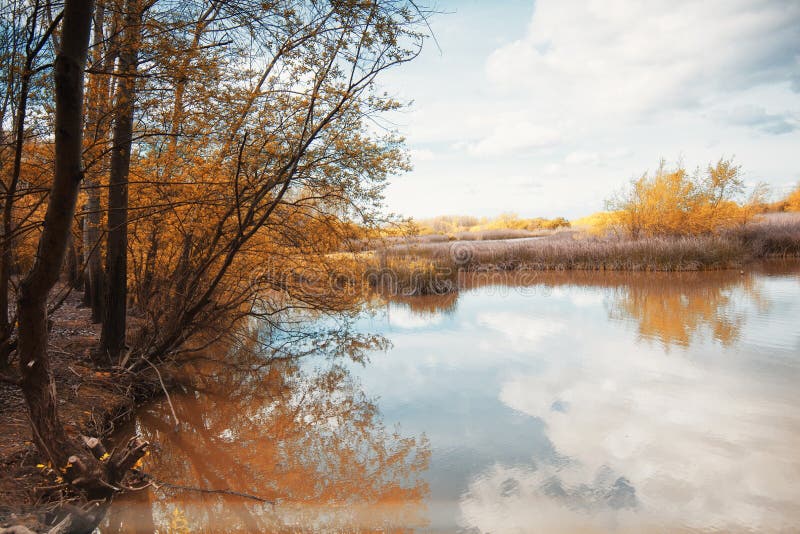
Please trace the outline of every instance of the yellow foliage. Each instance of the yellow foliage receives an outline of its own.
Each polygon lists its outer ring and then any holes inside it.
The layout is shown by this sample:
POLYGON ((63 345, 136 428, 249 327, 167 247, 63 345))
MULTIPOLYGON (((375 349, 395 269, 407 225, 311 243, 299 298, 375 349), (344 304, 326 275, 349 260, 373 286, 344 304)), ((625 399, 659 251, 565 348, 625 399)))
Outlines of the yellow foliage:
POLYGON ((580 228, 593 235, 604 235, 616 228, 620 226, 622 219, 622 213, 617 211, 600 211, 573 221, 572 224, 573 227, 580 228))
POLYGON ((176 507, 173 510, 168 530, 169 534, 183 534, 191 532, 188 521, 184 512, 180 508, 176 507))
POLYGON ((755 204, 760 201, 760 196, 754 195, 750 202, 740 204, 735 201, 743 191, 743 183, 740 174, 740 168, 728 160, 720 159, 715 166, 709 165, 704 175, 697 173, 690 175, 682 165, 669 171, 662 162, 655 174, 651 176, 646 173, 639 178, 632 181, 629 188, 607 203, 616 212, 621 226, 634 237, 661 235, 692 235, 705 234, 746 222, 756 214, 755 204))
POLYGON ((493 219, 461 215, 438 217, 416 221, 416 225, 420 235, 437 234, 453 234, 461 232, 480 232, 494 230, 523 230, 527 231, 546 230, 552 230, 562 227, 569 227, 570 223, 566 218, 558 217, 553 219, 539 218, 521 218, 515 213, 504 213, 493 219))
POLYGON ((786 200, 786 211, 800 211, 800 184, 796 189, 790 193, 786 200))

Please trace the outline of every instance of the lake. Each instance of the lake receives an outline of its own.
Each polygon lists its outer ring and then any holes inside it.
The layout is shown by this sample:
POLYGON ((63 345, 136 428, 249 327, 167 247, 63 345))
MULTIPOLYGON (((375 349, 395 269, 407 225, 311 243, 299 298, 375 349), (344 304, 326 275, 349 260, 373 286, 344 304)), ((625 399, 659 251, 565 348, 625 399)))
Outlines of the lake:
POLYGON ((392 346, 378 349, 354 339, 352 349, 366 351, 366 361, 313 356, 264 364, 232 354, 229 365, 201 358, 190 364, 191 381, 171 395, 180 424, 178 433, 165 398, 143 407, 130 427, 155 444, 143 467, 165 485, 125 495, 115 503, 100 529, 104 532, 368 531, 471 532, 705 532, 788 531, 800 525, 800 262, 773 262, 745 270, 695 273, 521 273, 464 275, 458 295, 400 298, 371 307, 352 325, 356 332, 382 335, 392 346), (239 494, 202 492, 183 487, 223 489, 268 500, 264 503, 239 494))

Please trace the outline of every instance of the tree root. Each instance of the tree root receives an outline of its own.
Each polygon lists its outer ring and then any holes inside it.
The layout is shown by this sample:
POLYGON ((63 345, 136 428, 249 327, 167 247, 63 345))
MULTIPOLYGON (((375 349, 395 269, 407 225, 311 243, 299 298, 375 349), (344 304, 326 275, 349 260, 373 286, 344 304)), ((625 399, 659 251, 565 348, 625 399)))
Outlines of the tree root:
MULTIPOLYGON (((123 483, 125 477, 145 454, 149 443, 136 437, 131 438, 124 447, 110 455, 98 438, 81 436, 85 450, 70 456, 64 474, 71 488, 78 491, 80 495, 75 497, 71 503, 65 503, 60 506, 55 514, 56 524, 46 530, 47 534, 90 534, 99 525, 111 503, 112 497, 128 489, 123 483), (72 503, 77 501, 85 502, 82 508, 72 503)), ((18 525, 10 528, 17 530, 0 530, 0 534, 30 534, 30 529, 18 525)))

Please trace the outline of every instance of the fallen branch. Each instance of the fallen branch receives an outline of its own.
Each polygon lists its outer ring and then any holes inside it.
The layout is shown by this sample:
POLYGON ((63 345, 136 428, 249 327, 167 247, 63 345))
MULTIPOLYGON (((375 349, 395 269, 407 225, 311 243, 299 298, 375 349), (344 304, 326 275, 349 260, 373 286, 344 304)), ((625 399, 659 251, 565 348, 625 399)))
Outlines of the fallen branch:
POLYGON ((160 384, 165 395, 171 411, 173 418, 175 422, 175 430, 178 431, 180 423, 175 411, 171 398, 164 383, 161 375, 157 367, 145 357, 142 357, 143 360, 154 369, 158 377, 160 384))
POLYGON ((213 489, 175 484, 158 479, 151 474, 140 471, 134 470, 137 474, 150 481, 155 489, 159 489, 162 487, 208 494, 220 494, 234 496, 252 500, 271 505, 275 505, 275 501, 267 499, 251 494, 225 489, 213 489))

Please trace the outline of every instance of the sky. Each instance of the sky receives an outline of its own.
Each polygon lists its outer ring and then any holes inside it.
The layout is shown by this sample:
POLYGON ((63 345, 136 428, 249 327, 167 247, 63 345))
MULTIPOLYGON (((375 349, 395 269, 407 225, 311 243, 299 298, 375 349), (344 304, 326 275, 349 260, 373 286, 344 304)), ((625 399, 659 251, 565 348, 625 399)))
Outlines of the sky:
POLYGON ((392 178, 385 194, 389 211, 419 218, 450 214, 489 216, 512 212, 524 217, 578 217, 603 209, 605 200, 635 176, 656 168, 661 158, 672 164, 681 161, 691 170, 732 156, 741 167, 747 184, 766 182, 779 197, 800 180, 800 1, 796 0, 535 0, 439 0, 430 23, 437 41, 429 40, 419 58, 387 74, 382 85, 411 106, 387 119, 406 139, 414 170, 392 178))

